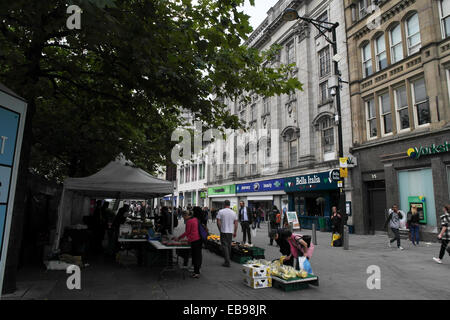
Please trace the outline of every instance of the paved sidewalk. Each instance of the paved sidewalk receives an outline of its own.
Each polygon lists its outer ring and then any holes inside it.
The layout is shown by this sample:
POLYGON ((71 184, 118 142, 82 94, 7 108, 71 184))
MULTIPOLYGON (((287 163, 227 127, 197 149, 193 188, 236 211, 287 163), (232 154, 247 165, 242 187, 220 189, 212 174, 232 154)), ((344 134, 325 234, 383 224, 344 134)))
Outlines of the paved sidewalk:
MULTIPOLYGON (((243 284, 241 266, 233 262, 231 268, 222 268, 223 259, 207 250, 203 250, 203 263, 201 279, 182 278, 180 273, 166 273, 164 279, 158 280, 159 268, 137 267, 122 267, 112 262, 93 261, 90 266, 82 270, 82 290, 68 290, 66 286, 67 275, 64 271, 24 270, 19 273, 18 290, 15 294, 1 297, 6 300, 29 299, 149 299, 162 300, 179 299, 194 300, 198 299, 215 300, 225 299, 229 300, 328 299, 448 299, 450 295, 450 282, 442 279, 448 279, 450 272, 450 256, 446 256, 441 266, 432 261, 432 257, 437 255, 440 247, 438 243, 427 244, 422 243, 417 248, 405 240, 401 243, 406 250, 400 251, 395 248, 387 248, 387 235, 350 235, 350 249, 346 250, 330 247, 331 233, 317 232, 318 242, 311 262, 314 273, 319 276, 321 286, 287 293, 274 288, 254 290, 243 284), (369 276, 366 272, 369 265, 378 265, 381 271, 381 290, 369 290, 366 283, 369 276)), ((256 246, 266 248, 266 260, 280 258, 278 247, 269 246, 267 224, 263 222, 253 242, 256 246)), ((185 225, 181 222, 176 233, 180 234, 185 225)), ((216 232, 217 228, 210 222, 209 227, 211 232, 216 232)), ((242 234, 239 229, 237 241, 242 241, 242 234)), ((304 230, 302 234, 311 234, 311 230, 304 230)))

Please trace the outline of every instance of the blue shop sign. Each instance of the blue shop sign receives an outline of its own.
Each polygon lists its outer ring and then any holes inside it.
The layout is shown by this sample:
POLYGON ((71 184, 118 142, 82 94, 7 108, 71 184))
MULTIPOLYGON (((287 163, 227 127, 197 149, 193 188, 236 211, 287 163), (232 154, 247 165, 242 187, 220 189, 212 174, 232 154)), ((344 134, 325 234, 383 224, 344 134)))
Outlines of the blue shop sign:
POLYGON ((250 183, 241 184, 237 184, 236 187, 236 193, 242 193, 261 192, 276 191, 280 191, 284 190, 284 179, 272 179, 274 180, 269 180, 250 183))
POLYGON ((287 178, 283 179, 285 180, 284 187, 285 192, 297 192, 306 191, 327 190, 331 190, 338 189, 338 185, 336 181, 332 179, 332 171, 328 172, 324 172, 287 178))
POLYGON ((14 157, 16 140, 19 123, 19 114, 2 107, 0 107, 0 165, 12 166, 14 157))

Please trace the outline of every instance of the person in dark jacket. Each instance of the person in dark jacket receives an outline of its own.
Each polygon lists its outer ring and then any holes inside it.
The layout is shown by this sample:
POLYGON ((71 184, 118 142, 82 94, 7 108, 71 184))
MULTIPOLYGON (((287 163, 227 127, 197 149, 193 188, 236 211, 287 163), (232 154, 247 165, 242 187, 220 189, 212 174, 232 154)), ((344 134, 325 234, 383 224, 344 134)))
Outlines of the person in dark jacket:
POLYGON ((126 216, 130 210, 130 206, 128 204, 124 204, 118 211, 116 215, 113 220, 111 227, 112 238, 110 240, 111 242, 110 247, 113 251, 109 253, 116 253, 119 247, 118 241, 120 228, 120 225, 125 223, 126 221, 126 216))
POLYGON ((336 206, 333 206, 332 209, 331 219, 332 229, 332 233, 336 233, 341 234, 342 225, 342 221, 343 221, 341 213, 338 211, 336 206))
POLYGON ((415 246, 420 244, 419 243, 420 239, 419 238, 419 227, 420 217, 416 209, 411 212, 408 212, 408 216, 410 213, 410 218, 408 222, 408 226, 410 230, 412 244, 415 246))
MULTIPOLYGON (((275 240, 280 249, 280 253, 284 256, 288 257, 291 253, 291 250, 290 245, 287 239, 292 235, 292 234, 293 233, 286 229, 275 229, 271 231, 271 239, 275 240)), ((283 264, 293 266, 293 263, 294 259, 291 259, 284 261, 283 264)))
POLYGON ((250 227, 253 221, 253 217, 249 208, 245 206, 245 205, 244 201, 241 201, 240 204, 238 219, 241 224, 241 226, 243 234, 243 243, 246 243, 247 237, 248 235, 248 243, 251 244, 251 232, 250 227))
MULTIPOLYGON (((269 229, 269 234, 272 230, 276 230, 280 227, 280 223, 277 220, 280 214, 280 212, 276 206, 274 205, 272 210, 269 215, 269 224, 270 228, 269 229)), ((270 245, 273 245, 273 240, 274 240, 271 236, 270 238, 270 245)))

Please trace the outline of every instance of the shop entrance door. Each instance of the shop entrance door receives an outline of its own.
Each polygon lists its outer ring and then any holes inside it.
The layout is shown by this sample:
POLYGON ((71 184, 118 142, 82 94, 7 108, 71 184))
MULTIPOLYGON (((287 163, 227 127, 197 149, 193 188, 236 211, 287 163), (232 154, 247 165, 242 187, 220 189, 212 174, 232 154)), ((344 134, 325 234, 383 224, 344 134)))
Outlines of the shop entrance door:
POLYGON ((369 216, 369 230, 372 234, 375 231, 385 231, 384 226, 385 220, 386 198, 385 180, 381 180, 379 181, 372 181, 367 183, 368 191, 368 196, 369 204, 368 202, 369 216))

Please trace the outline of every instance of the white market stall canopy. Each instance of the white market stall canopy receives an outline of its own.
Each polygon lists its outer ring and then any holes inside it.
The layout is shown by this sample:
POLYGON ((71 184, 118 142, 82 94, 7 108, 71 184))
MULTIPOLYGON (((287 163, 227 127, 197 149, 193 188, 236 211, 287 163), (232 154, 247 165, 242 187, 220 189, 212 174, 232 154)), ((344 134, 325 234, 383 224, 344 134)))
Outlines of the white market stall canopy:
POLYGON ((159 179, 152 176, 148 173, 141 169, 134 167, 132 163, 122 159, 110 163, 97 173, 85 178, 69 178, 64 181, 64 188, 67 190, 73 190, 88 196, 110 198, 116 198, 119 194, 121 199, 148 199, 154 197, 158 197, 173 193, 173 182, 159 179))
POLYGON ((142 200, 164 196, 168 194, 173 194, 174 187, 172 182, 156 178, 143 170, 136 167, 129 161, 121 158, 110 163, 96 174, 83 178, 69 178, 64 181, 64 186, 58 214, 58 223, 55 237, 54 250, 58 249, 61 236, 67 226, 83 223, 83 217, 89 214, 90 199, 95 198, 138 199, 142 200))

